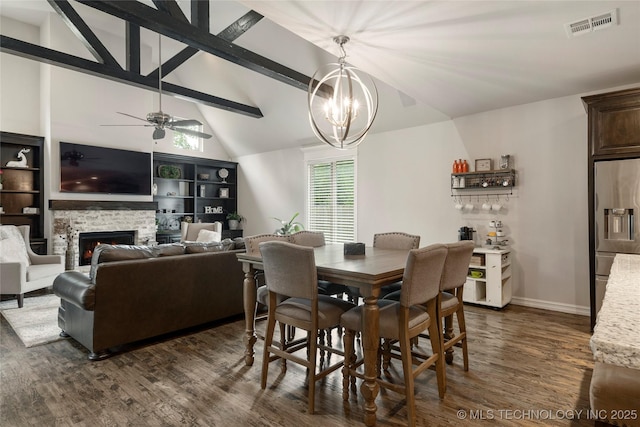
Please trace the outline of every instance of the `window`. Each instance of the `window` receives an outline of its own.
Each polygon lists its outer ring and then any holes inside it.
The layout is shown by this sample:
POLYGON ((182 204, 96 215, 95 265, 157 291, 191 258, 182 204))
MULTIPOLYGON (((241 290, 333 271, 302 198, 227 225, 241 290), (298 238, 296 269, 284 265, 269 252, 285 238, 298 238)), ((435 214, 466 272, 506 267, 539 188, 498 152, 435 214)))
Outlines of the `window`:
MULTIPOLYGON (((176 131, 172 132, 173 136, 173 143, 174 147, 187 150, 202 151, 202 138, 195 136, 188 135, 180 132, 176 131)), ((182 128, 191 130, 199 132, 203 132, 203 125, 195 125, 193 126, 183 126, 182 128)), ((174 117, 174 120, 183 120, 185 119, 174 117)))
POLYGON ((330 160, 308 161, 308 211, 308 230, 324 232, 326 243, 354 242, 356 237, 356 190, 355 157, 330 160))

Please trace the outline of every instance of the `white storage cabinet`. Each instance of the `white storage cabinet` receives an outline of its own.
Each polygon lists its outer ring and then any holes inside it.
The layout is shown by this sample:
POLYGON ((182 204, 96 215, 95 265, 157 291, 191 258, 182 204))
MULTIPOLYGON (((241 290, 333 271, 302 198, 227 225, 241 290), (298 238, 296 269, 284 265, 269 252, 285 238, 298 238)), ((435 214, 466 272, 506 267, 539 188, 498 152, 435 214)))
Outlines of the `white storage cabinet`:
POLYGON ((469 274, 466 282, 464 286, 463 301, 466 302, 498 308, 502 308, 510 302, 512 298, 512 275, 511 254, 509 249, 497 249, 475 248, 473 254, 472 261, 469 267, 469 274), (481 277, 471 277, 471 271, 480 272, 481 277))

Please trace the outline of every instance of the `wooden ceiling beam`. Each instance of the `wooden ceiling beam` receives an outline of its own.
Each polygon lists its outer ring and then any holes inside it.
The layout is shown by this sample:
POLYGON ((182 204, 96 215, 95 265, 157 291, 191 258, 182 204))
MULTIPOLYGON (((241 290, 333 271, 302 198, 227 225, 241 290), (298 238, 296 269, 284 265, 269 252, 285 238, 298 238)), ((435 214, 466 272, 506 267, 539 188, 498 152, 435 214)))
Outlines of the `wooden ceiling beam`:
POLYGON ((67 0, 47 0, 50 5, 62 19, 72 32, 82 43, 96 59, 99 62, 113 67, 122 68, 119 64, 85 22, 68 2, 67 0))
MULTIPOLYGON (((6 36, 0 34, 0 52, 7 53, 26 58, 107 79, 113 81, 127 84, 146 89, 157 90, 158 84, 157 79, 150 78, 118 67, 114 67, 50 49, 6 36)), ((256 118, 264 116, 258 108, 242 104, 169 83, 163 83, 163 93, 194 102, 256 118)))
POLYGON ((308 89, 310 77, 289 68, 285 66, 227 41, 187 23, 175 19, 166 13, 157 10, 137 1, 131 0, 77 0, 81 3, 124 20, 130 22, 219 57, 305 91, 308 89))

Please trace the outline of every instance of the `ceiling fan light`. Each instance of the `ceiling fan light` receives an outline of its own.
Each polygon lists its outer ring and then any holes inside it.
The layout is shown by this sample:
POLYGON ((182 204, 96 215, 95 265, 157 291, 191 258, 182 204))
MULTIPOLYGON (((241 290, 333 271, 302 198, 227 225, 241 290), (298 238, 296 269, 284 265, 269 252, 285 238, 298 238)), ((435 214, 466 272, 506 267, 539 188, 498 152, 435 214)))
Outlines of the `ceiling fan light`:
POLYGON ((343 45, 350 39, 345 36, 340 36, 333 39, 340 45, 342 55, 337 63, 328 64, 319 68, 310 80, 308 91, 308 103, 310 124, 315 135, 322 141, 336 148, 343 149, 352 148, 358 145, 366 136, 377 114, 378 104, 378 93, 373 79, 365 73, 358 69, 345 63, 346 54, 343 45))
POLYGON ((162 139, 165 137, 166 132, 164 129, 157 127, 154 129, 153 136, 153 140, 162 139))

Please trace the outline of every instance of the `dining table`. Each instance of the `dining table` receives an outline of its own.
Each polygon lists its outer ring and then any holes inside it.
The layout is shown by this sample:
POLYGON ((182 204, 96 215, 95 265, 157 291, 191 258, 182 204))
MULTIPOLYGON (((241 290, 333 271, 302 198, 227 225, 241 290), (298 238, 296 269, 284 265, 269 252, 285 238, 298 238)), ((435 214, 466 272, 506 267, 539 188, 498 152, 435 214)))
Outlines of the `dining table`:
MULTIPOLYGON (((379 390, 376 367, 379 341, 379 309, 377 303, 381 287, 402 279, 409 250, 403 249, 384 249, 366 246, 364 255, 344 255, 344 244, 329 244, 314 248, 316 267, 319 279, 358 288, 364 302, 362 340, 364 363, 364 380, 360 387, 360 391, 365 401, 364 423, 368 426, 375 426, 377 407, 375 403, 379 390)), ((257 339, 255 328, 256 298, 256 272, 263 269, 262 260, 259 254, 238 253, 237 258, 243 265, 244 276, 243 289, 245 320, 245 364, 249 366, 253 365, 255 352, 254 345, 257 339)))

